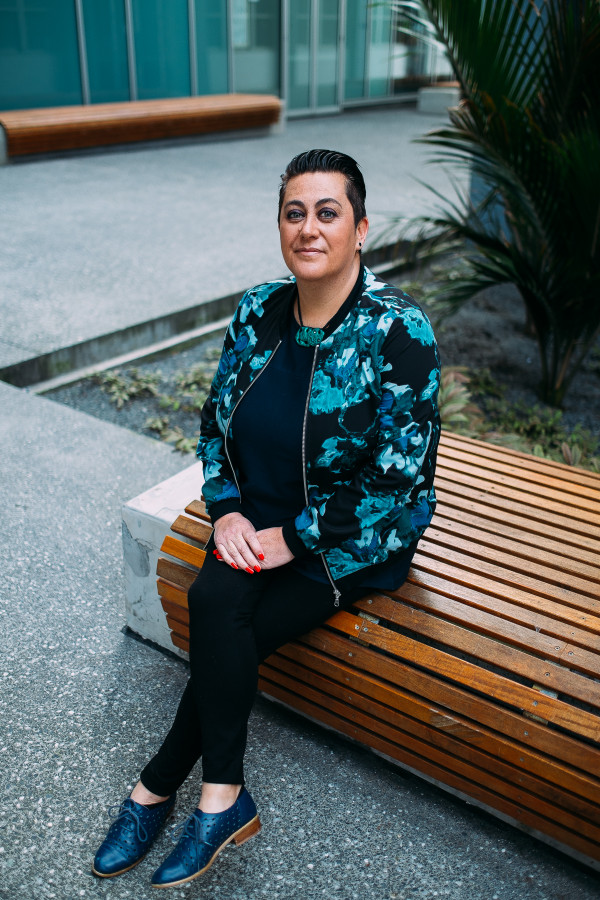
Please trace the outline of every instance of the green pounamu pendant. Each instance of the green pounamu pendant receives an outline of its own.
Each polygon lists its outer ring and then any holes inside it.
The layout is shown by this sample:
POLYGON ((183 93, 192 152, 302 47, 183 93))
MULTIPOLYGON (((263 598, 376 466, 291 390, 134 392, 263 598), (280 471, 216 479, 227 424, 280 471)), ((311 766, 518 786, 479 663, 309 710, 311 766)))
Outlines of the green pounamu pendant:
POLYGON ((321 343, 324 338, 325 334, 324 330, 320 328, 313 328, 306 326, 301 326, 296 333, 296 341, 298 345, 306 347, 314 347, 321 343))

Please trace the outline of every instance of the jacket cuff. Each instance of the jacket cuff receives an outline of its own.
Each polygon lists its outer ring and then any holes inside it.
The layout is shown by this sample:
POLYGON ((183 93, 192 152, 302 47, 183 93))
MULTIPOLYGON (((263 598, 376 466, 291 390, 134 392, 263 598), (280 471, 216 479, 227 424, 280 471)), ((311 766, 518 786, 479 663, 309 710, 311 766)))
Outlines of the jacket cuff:
POLYGON ((213 527, 217 520, 227 514, 235 512, 242 513, 242 506, 239 498, 231 498, 213 503, 207 511, 211 519, 213 527))
POLYGON ((282 536, 288 548, 295 558, 301 558, 309 554, 309 551, 299 537, 296 529, 294 520, 291 520, 282 526, 282 536))

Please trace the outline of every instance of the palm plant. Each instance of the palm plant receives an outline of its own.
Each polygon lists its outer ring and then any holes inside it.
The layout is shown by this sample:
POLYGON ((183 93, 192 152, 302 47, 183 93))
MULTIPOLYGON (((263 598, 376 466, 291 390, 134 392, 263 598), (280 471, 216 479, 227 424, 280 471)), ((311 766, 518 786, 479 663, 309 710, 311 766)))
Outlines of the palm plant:
POLYGON ((435 149, 433 161, 467 167, 480 191, 458 189, 454 200, 441 197, 437 214, 419 220, 429 229, 428 248, 433 251, 459 250, 465 261, 461 276, 447 286, 445 301, 453 309, 490 284, 513 283, 519 290, 538 343, 542 376, 540 390, 543 400, 559 406, 571 381, 600 332, 600 42, 600 2, 594 0, 422 0, 392 0, 405 23, 427 23, 427 38, 444 46, 464 97, 459 107, 450 111, 450 125, 432 131, 422 140, 435 149))

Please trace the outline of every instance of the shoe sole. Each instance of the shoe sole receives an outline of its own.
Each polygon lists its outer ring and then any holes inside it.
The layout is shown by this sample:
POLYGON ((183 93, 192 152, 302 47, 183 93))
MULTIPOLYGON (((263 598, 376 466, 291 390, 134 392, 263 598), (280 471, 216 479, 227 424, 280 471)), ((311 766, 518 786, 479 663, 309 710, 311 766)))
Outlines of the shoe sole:
POLYGON ((234 842, 238 847, 260 832, 262 826, 257 814, 253 819, 224 841, 214 853, 207 864, 201 869, 186 878, 162 884, 152 884, 152 887, 159 888, 167 888, 177 886, 191 881, 198 877, 208 870, 222 850, 230 843, 234 842))
POLYGON ((92 864, 91 870, 93 874, 99 877, 104 878, 110 878, 115 877, 129 871, 137 866, 147 855, 146 853, 132 864, 122 869, 115 872, 109 873, 104 873, 97 871, 92 864))

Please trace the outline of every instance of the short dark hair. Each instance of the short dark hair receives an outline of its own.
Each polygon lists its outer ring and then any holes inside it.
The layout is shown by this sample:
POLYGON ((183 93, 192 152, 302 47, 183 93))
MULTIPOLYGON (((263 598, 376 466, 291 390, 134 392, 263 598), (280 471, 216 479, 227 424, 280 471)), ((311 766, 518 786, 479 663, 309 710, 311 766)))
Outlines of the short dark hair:
POLYGON ((355 227, 367 215, 365 206, 366 192, 365 182, 357 162, 351 157, 341 152, 322 149, 313 149, 299 154, 291 160, 281 178, 279 194, 278 223, 280 218, 285 192, 288 183, 292 178, 306 173, 323 172, 339 172, 345 176, 346 184, 346 194, 354 213, 355 227))

